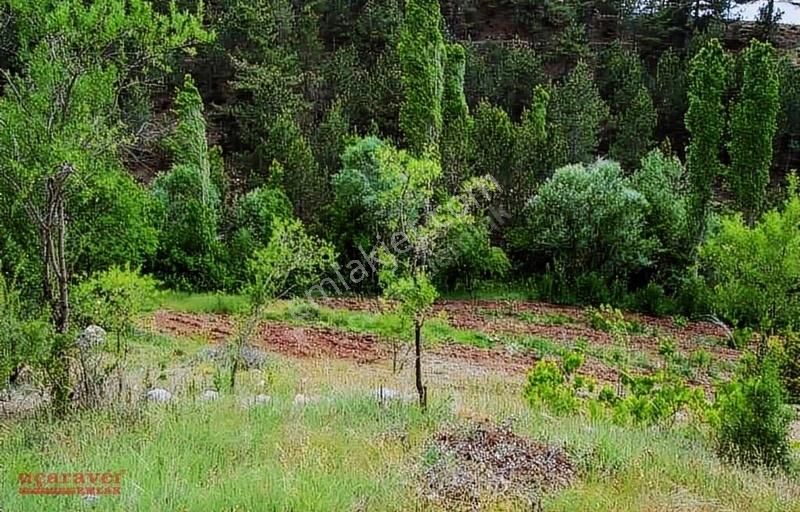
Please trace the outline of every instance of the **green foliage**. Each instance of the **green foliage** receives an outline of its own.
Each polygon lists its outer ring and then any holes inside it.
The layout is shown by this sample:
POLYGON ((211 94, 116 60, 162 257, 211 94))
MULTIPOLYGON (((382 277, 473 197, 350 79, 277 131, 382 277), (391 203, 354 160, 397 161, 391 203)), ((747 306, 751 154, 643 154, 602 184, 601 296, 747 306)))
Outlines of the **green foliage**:
POLYGON ((657 115, 651 98, 645 86, 641 84, 636 91, 629 103, 614 119, 615 129, 615 135, 611 144, 610 153, 611 157, 618 160, 626 168, 634 168, 641 158, 653 145, 652 137, 657 121, 657 115))
POLYGON ((239 126, 239 138, 256 148, 274 121, 282 115, 295 114, 306 106, 299 92, 301 82, 299 57, 294 47, 294 32, 298 19, 289 0, 236 0, 225 5, 219 17, 219 43, 227 52, 236 73, 231 84, 234 90, 248 97, 250 101, 241 101, 233 105, 230 112, 239 126))
POLYGON ((708 408, 702 388, 691 388, 682 380, 666 372, 660 372, 654 376, 630 376, 623 373, 622 382, 626 392, 624 396, 615 402, 612 413, 615 422, 623 424, 652 425, 665 424, 671 424, 676 414, 684 409, 689 408, 701 414, 708 408))
POLYGON ((514 151, 515 137, 515 127, 507 113, 502 109, 483 101, 475 109, 473 127, 470 137, 471 144, 470 158, 471 176, 477 176, 488 175, 494 177, 499 183, 501 190, 509 189, 513 175, 514 151))
POLYGON ((725 117, 723 101, 729 78, 729 61, 718 40, 712 38, 694 57, 690 62, 689 77, 688 108, 685 118, 685 124, 691 138, 686 151, 686 163, 691 189, 691 210, 693 218, 694 237, 697 241, 704 235, 714 183, 723 170, 720 155, 723 132, 725 128, 725 117))
POLYGON ((436 273, 438 277, 436 281, 443 284, 445 288, 452 290, 459 284, 463 284, 465 289, 473 290, 480 280, 498 280, 504 278, 512 268, 510 262, 503 249, 491 245, 488 222, 477 221, 473 224, 457 227, 447 234, 441 250, 432 258, 436 273))
POLYGON ((644 196, 649 205, 646 216, 644 232, 647 237, 658 242, 653 255, 655 266, 662 275, 680 272, 687 264, 690 258, 685 248, 691 244, 689 236, 689 207, 687 193, 688 184, 683 166, 676 157, 665 155, 659 150, 653 150, 643 158, 639 167, 631 179, 632 187, 644 196))
POLYGON ((547 115, 550 102, 550 93, 544 86, 538 85, 534 90, 532 103, 523 112, 520 124, 517 128, 514 146, 514 161, 513 165, 514 175, 509 187, 502 191, 505 195, 503 203, 511 215, 519 213, 524 207, 525 202, 532 196, 536 188, 547 176, 550 171, 550 151, 547 127, 547 115))
POLYGON ((546 75, 542 66, 542 59, 525 40, 516 39, 509 41, 501 41, 485 40, 465 43, 467 52, 466 57, 465 90, 469 105, 475 105, 484 100, 500 107, 511 115, 514 120, 518 120, 523 111, 532 103, 535 86, 546 84, 546 75))
POLYGON ((253 279, 246 289, 254 305, 263 304, 271 300, 307 293, 309 289, 318 284, 320 279, 334 268, 335 256, 333 248, 327 243, 306 234, 301 222, 294 219, 280 219, 273 222, 272 232, 269 242, 265 248, 256 251, 253 258, 249 263, 253 279))
MULTIPOLYGON (((280 184, 294 207, 295 213, 302 219, 308 221, 312 219, 317 205, 322 205, 325 196, 326 182, 315 159, 309 141, 291 114, 283 114, 272 122, 264 139, 258 144, 257 151, 260 169, 268 168, 272 173, 276 162, 281 166, 280 184)), ((259 185, 263 184, 265 176, 261 175, 253 181, 259 185)), ((277 176, 268 176, 269 180, 277 182, 277 176)))
POLYGON ((0 271, 0 389, 3 389, 21 366, 26 365, 34 369, 41 369, 47 360, 53 340, 52 328, 45 320, 34 317, 28 319, 24 313, 24 308, 19 293, 0 271))
POLYGON ((274 223, 281 219, 289 219, 292 215, 292 209, 291 204, 282 190, 265 186, 254 189, 237 198, 232 215, 231 237, 227 248, 228 252, 228 274, 234 281, 233 286, 240 286, 249 280, 247 264, 242 266, 241 262, 249 260, 256 250, 267 245, 271 237, 274 223))
POLYGON ((687 75, 685 66, 680 57, 672 48, 668 48, 659 57, 657 64, 653 97, 658 115, 659 125, 663 131, 672 132, 683 129, 683 121, 687 106, 687 75))
POLYGON ((105 271, 97 273, 90 278, 83 280, 75 286, 72 292, 79 324, 84 325, 95 324, 118 334, 127 335, 134 326, 139 314, 153 306, 156 292, 156 280, 149 276, 142 276, 138 269, 132 269, 128 266, 122 268, 115 266, 105 271))
POLYGON ((621 48, 618 44, 614 44, 605 54, 603 89, 610 100, 611 122, 612 133, 609 153, 610 157, 620 162, 624 169, 632 169, 652 146, 653 133, 657 120, 657 115, 650 95, 645 85, 645 73, 638 55, 633 51, 621 48))
POLYGON ((718 392, 715 406, 717 417, 714 425, 716 438, 720 454, 726 458, 745 464, 786 467, 789 460, 790 447, 788 439, 788 428, 793 415, 784 402, 785 393, 773 362, 766 360, 761 363, 753 370, 741 372, 736 379, 721 386, 718 392))
POLYGON ((597 272, 607 279, 622 277, 649 264, 653 243, 645 237, 645 217, 648 206, 646 199, 631 187, 630 180, 624 177, 618 164, 610 161, 599 161, 592 166, 572 165, 558 169, 550 179, 541 185, 525 213, 524 225, 513 232, 511 243, 530 258, 541 260, 559 266, 570 276, 577 276, 591 272, 597 272))
POLYGON ((564 154, 555 162, 560 164, 567 163, 589 162, 593 157, 599 143, 599 132, 609 113, 608 107, 602 99, 595 84, 590 67, 585 61, 581 60, 569 74, 564 83, 554 89, 552 101, 552 108, 549 112, 550 128, 563 146, 564 154))
POLYGON ((795 332, 788 332, 783 336, 780 348, 780 376, 787 393, 787 399, 794 404, 800 403, 800 335, 795 332))
POLYGON ((159 175, 153 184, 153 193, 157 203, 160 235, 159 248, 153 265, 169 284, 209 289, 222 284, 224 270, 219 258, 221 247, 218 234, 221 202, 219 192, 212 179, 213 173, 211 155, 207 145, 202 101, 191 77, 187 76, 182 89, 178 92, 175 105, 175 111, 178 121, 175 131, 166 143, 175 156, 175 163, 168 173, 159 175))
POLYGON ((742 85, 737 99, 731 108, 730 130, 731 134, 729 149, 731 164, 728 176, 732 190, 748 224, 752 225, 764 210, 767 186, 769 182, 773 150, 773 141, 777 128, 777 117, 779 106, 779 79, 775 51, 770 44, 752 40, 750 45, 741 55, 743 71, 742 85))
POLYGON ((800 280, 800 232, 797 228, 800 223, 800 199, 796 191, 796 178, 792 178, 790 194, 781 211, 769 211, 752 228, 748 227, 740 215, 724 218, 718 232, 711 236, 701 250, 703 264, 714 286, 713 302, 716 310, 726 318, 738 325, 746 325, 766 330, 796 327, 800 311, 800 300, 797 284, 800 280))
POLYGON ((590 307, 585 310, 588 317, 590 326, 594 329, 617 334, 627 334, 631 329, 631 323, 624 318, 622 311, 607 304, 602 304, 598 308, 590 307))
POLYGON ((671 423, 676 413, 688 407, 703 415, 708 406, 701 388, 692 388, 678 378, 664 371, 652 376, 632 376, 622 373, 620 394, 607 384, 594 395, 595 387, 592 381, 575 374, 584 361, 581 352, 572 352, 565 355, 560 365, 552 361, 540 360, 529 373, 523 394, 532 406, 544 406, 556 414, 588 413, 593 417, 608 417, 618 424, 647 426, 671 423))
POLYGON ((443 126, 441 141, 441 151, 443 174, 448 189, 451 193, 457 191, 460 183, 468 177, 468 160, 472 122, 464 91, 465 57, 464 47, 456 43, 447 45, 447 60, 445 68, 443 102, 442 106, 443 126))
POLYGON ((400 111, 400 123, 407 145, 414 154, 421 155, 428 151, 437 152, 442 129, 442 101, 444 90, 444 70, 447 57, 445 44, 440 28, 442 22, 439 3, 433 0, 409 0, 406 6, 406 13, 399 37, 397 49, 402 71, 402 81, 405 98, 400 111))
POLYGON ((76 273, 88 273, 96 269, 103 269, 115 265, 141 265, 149 261, 156 252, 159 234, 156 229, 154 215, 156 206, 150 193, 143 187, 135 182, 129 174, 112 163, 112 168, 87 178, 87 183, 76 191, 67 207, 76 213, 71 222, 72 231, 70 238, 74 242, 73 268, 76 273))
POLYGON ((562 369, 554 361, 540 360, 529 373, 524 391, 524 395, 532 406, 544 406, 555 413, 562 414, 577 412, 580 402, 571 386, 567 385, 567 375, 566 368, 562 369))

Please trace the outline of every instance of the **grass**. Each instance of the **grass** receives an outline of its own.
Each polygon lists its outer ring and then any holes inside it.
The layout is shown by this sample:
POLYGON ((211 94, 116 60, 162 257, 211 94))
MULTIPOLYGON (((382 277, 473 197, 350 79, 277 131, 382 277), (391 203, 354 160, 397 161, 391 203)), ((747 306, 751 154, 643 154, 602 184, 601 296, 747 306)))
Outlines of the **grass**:
MULTIPOLYGON (((345 361, 275 359, 267 370, 243 373, 237 391, 209 404, 195 400, 199 390, 183 390, 176 402, 165 405, 129 406, 83 413, 59 422, 34 417, 0 429, 0 509, 17 512, 71 511, 86 508, 79 497, 34 497, 17 495, 16 475, 21 472, 124 471, 121 496, 102 497, 91 509, 100 511, 157 510, 205 511, 210 510, 344 510, 447 510, 427 503, 417 493, 417 470, 424 461, 429 437, 448 423, 486 419, 499 422, 512 417, 517 433, 565 447, 581 470, 574 486, 544 498, 543 511, 631 511, 652 510, 755 511, 800 510, 800 487, 788 477, 722 464, 703 435, 695 430, 661 430, 619 426, 581 416, 558 416, 529 408, 521 397, 521 385, 501 375, 472 375, 454 368, 451 375, 428 376, 433 409, 425 416, 414 406, 397 404, 383 409, 369 397, 377 382, 399 387, 410 384, 410 374, 392 376, 386 368, 357 366, 345 361), (261 391, 273 396, 270 405, 243 410, 241 400, 261 391), (320 399, 304 408, 292 405, 293 395, 300 390, 320 399)), ((154 364, 173 353, 183 341, 154 338, 152 348, 144 337, 132 343, 137 357, 154 364)), ((180 361, 186 362, 197 347, 190 341, 180 361)))
POLYGON ((160 307, 177 311, 193 313, 204 313, 227 314, 241 313, 247 310, 249 303, 247 297, 243 295, 216 293, 192 293, 172 291, 166 291, 161 293, 158 302, 160 307))

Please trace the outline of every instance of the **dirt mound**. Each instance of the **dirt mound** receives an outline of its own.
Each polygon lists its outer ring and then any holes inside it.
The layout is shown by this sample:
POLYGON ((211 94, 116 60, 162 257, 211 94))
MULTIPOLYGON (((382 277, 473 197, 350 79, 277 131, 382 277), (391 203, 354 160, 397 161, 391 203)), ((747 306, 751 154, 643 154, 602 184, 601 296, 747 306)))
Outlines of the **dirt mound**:
POLYGON ((563 449, 533 441, 513 433, 509 426, 499 426, 486 421, 464 427, 443 431, 435 436, 428 451, 428 462, 423 474, 423 495, 450 510, 479 510, 482 506, 499 502, 526 503, 526 508, 535 509, 543 493, 568 486, 576 477, 575 466, 563 449))

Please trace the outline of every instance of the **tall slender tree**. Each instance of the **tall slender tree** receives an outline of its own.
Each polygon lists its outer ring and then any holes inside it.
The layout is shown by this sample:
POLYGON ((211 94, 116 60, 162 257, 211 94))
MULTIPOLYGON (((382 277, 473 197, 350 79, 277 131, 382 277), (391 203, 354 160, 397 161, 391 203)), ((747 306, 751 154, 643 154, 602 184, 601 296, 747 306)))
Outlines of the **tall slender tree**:
POLYGON ((400 126, 407 145, 413 154, 420 155, 429 151, 438 156, 438 146, 443 124, 442 111, 442 100, 444 92, 444 70, 446 58, 446 50, 443 36, 440 28, 442 24, 439 2, 435 0, 409 0, 406 6, 406 14, 398 42, 398 51, 402 73, 402 81, 405 98, 400 111, 400 126))
POLYGON ((691 189, 691 207, 693 218, 694 238, 698 241, 703 237, 715 181, 722 171, 720 156, 723 132, 725 127, 725 112, 723 101, 729 79, 729 65, 728 58, 718 40, 712 38, 695 56, 690 63, 688 101, 688 108, 685 118, 686 128, 690 135, 690 140, 686 153, 686 163, 691 189))
POLYGON ((731 167, 728 176, 731 189, 748 225, 752 226, 763 210, 773 152, 773 141, 777 128, 777 117, 779 106, 779 81, 777 63, 774 48, 768 43, 752 40, 750 45, 741 55, 743 79, 739 95, 731 109, 731 118, 730 122, 731 138, 729 149, 731 167))
POLYGON ((445 68, 444 87, 442 111, 443 117, 443 130, 441 140, 441 149, 442 165, 445 183, 448 189, 452 193, 456 192, 462 181, 467 177, 468 169, 467 160, 472 122, 464 90, 464 82, 466 59, 464 47, 457 43, 447 45, 447 60, 445 68))

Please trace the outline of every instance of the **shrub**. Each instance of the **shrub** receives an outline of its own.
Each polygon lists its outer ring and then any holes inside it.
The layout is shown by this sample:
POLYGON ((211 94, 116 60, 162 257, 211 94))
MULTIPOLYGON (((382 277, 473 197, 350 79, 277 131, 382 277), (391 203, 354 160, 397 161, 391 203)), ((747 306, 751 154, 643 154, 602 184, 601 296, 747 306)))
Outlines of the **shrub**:
POLYGON ((528 379, 524 391, 524 395, 532 406, 544 406, 556 413, 562 414, 576 412, 580 405, 580 401, 572 388, 566 385, 567 381, 567 374, 554 361, 540 360, 528 375, 528 379))
POLYGON ((722 386, 718 393, 716 402, 717 418, 715 429, 716 438, 720 454, 727 459, 745 463, 775 467, 786 466, 789 460, 790 448, 788 438, 788 429, 792 414, 784 402, 785 393, 774 364, 771 360, 765 360, 753 370, 741 372, 736 379, 722 386))
POLYGON ((605 304, 597 308, 590 307, 586 309, 586 313, 589 319, 590 326, 594 329, 612 333, 625 334, 631 329, 631 323, 625 320, 623 313, 618 309, 605 304))
POLYGON ((252 190, 238 198, 233 213, 231 238, 228 250, 229 262, 229 269, 228 273, 234 281, 233 286, 238 287, 245 283, 249 277, 247 273, 248 267, 240 262, 249 260, 257 249, 264 247, 269 242, 274 222, 278 219, 285 219, 292 216, 292 206, 285 194, 280 189, 263 186, 252 190))
POLYGON ((0 271, 0 389, 16 378, 18 370, 23 366, 38 368, 47 361, 53 339, 52 329, 48 321, 37 318, 25 318, 19 293, 0 271))
POLYGON ((680 160, 673 156, 664 155, 660 150, 653 150, 642 159, 640 167, 631 178, 631 186, 645 197, 649 205, 646 215, 644 231, 645 235, 657 242, 653 254, 659 273, 668 275, 685 268, 691 257, 691 251, 686 249, 691 246, 689 223, 689 206, 687 196, 687 186, 685 172, 680 160))
POLYGON ((335 262, 335 254, 332 247, 325 242, 307 235, 301 222, 295 219, 280 220, 275 223, 269 244, 256 252, 250 262, 253 279, 247 290, 251 296, 254 304, 260 304, 266 301, 284 297, 308 293, 326 273, 331 271, 335 262))
POLYGON ((173 285, 192 288, 213 289, 221 282, 220 249, 218 234, 220 199, 216 188, 194 167, 187 165, 177 165, 167 174, 159 176, 154 183, 153 192, 159 207, 160 231, 159 247, 154 264, 166 281, 173 285))
POLYGON ((463 284, 466 288, 472 290, 477 281, 484 279, 499 279, 504 277, 510 269, 510 262, 502 249, 492 246, 489 239, 489 231, 487 223, 477 223, 472 225, 458 226, 448 234, 440 254, 436 254, 431 264, 436 268, 436 273, 447 288, 452 289, 458 284, 463 284))
POLYGON ((82 325, 95 324, 119 334, 124 334, 131 329, 138 314, 153 306, 156 292, 156 280, 149 276, 140 275, 139 269, 131 269, 129 265, 123 268, 115 266, 107 270, 94 274, 91 278, 84 280, 74 287, 72 293, 76 319, 82 325))
POLYGON ((552 178, 542 185, 526 210, 523 225, 512 233, 510 242, 519 251, 534 260, 544 260, 562 268, 567 275, 579 275, 597 271, 609 282, 616 278, 622 278, 649 264, 653 245, 644 232, 648 204, 644 197, 633 189, 616 162, 601 160, 590 166, 570 165, 557 170, 552 178))
POLYGON ((800 403, 800 335, 793 332, 789 332, 784 336, 782 347, 782 355, 780 367, 781 377, 787 392, 787 399, 792 403, 800 403))
POLYGON ((797 285, 800 280, 800 232, 797 228, 800 223, 800 197, 797 193, 797 177, 790 177, 789 196, 781 212, 776 210, 766 213, 752 228, 746 225, 740 214, 723 219, 721 228, 707 240, 701 251, 703 265, 713 285, 712 301, 717 312, 736 325, 745 325, 765 330, 772 329, 792 328, 800 317, 800 290, 797 285))

